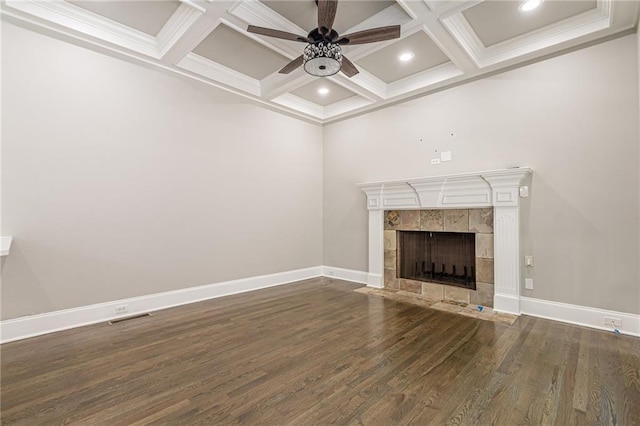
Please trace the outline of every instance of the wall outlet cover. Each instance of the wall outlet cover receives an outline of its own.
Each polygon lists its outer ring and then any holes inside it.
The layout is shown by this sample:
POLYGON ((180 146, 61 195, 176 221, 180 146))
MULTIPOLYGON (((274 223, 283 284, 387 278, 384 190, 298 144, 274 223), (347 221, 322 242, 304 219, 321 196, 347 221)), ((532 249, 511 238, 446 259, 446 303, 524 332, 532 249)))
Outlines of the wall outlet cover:
POLYGON ((526 278, 525 281, 525 289, 532 290, 533 290, 533 279, 531 278, 526 278))
POLYGON ((619 318, 605 316, 604 319, 604 325, 606 326, 610 326, 614 328, 621 328, 622 326, 622 320, 619 318))

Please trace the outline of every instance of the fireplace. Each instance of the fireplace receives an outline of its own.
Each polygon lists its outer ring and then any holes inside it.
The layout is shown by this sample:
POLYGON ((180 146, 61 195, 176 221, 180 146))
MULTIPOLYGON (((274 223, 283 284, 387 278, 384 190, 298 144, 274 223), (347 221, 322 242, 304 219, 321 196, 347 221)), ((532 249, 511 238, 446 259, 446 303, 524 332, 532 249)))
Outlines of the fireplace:
POLYGON ((389 210, 384 211, 384 264, 383 287, 393 290, 400 290, 417 294, 430 299, 492 307, 494 295, 494 261, 493 208, 472 208, 467 209, 389 210))
POLYGON ((473 290, 476 290, 475 256, 475 233, 408 231, 397 231, 398 250, 397 261, 398 277, 407 279, 451 285, 473 290))
POLYGON ((491 301, 496 311, 520 315, 520 234, 519 197, 528 196, 528 191, 520 191, 520 186, 529 179, 532 172, 530 168, 515 168, 442 176, 437 176, 380 182, 363 183, 358 185, 366 194, 366 205, 369 213, 368 228, 369 257, 367 279, 368 286, 380 288, 389 287, 412 292, 428 297, 486 305, 491 301), (472 232, 476 234, 476 253, 475 266, 476 290, 406 278, 398 278, 397 263, 397 231, 412 231, 472 232), (474 229, 478 218, 488 217, 490 211, 491 222, 480 221, 480 225, 490 225, 491 230, 474 229), (490 244, 490 251, 479 251, 478 246, 490 244))

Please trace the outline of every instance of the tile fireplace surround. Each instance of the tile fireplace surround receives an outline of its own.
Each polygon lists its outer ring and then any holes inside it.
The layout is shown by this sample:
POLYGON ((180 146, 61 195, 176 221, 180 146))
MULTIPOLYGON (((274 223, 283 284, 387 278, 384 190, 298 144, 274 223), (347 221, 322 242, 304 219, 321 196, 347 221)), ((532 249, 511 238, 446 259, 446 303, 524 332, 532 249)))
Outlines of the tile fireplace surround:
MULTIPOLYGON (((400 211, 399 217, 403 216, 402 211, 452 209, 471 212, 487 212, 487 208, 493 208, 494 284, 493 305, 495 310, 520 315, 520 237, 519 214, 519 187, 532 172, 530 168, 513 168, 501 170, 381 182, 365 183, 357 185, 366 193, 369 213, 369 268, 367 278, 368 287, 382 288, 384 283, 385 225, 385 211, 400 211)), ((411 217, 413 214, 406 212, 404 216, 411 217)))
POLYGON ((480 208, 474 209, 400 210, 384 211, 384 266, 383 283, 385 288, 402 290, 424 295, 432 299, 443 300, 493 307, 494 288, 493 243, 493 208, 480 208), (397 247, 397 231, 413 231, 456 232, 473 233, 475 241, 475 268, 476 286, 475 290, 444 284, 427 282, 397 277, 397 260, 401 254, 397 247))

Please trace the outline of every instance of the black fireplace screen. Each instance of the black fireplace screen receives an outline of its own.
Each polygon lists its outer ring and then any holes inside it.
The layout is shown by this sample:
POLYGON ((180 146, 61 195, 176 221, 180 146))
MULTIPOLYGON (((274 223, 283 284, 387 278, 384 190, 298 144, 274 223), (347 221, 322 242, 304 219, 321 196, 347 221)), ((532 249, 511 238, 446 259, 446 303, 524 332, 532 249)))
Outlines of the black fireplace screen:
POLYGON ((398 269, 400 277, 409 279, 447 284, 475 290, 476 286, 475 271, 475 233, 467 233, 436 232, 422 231, 398 231, 398 269))

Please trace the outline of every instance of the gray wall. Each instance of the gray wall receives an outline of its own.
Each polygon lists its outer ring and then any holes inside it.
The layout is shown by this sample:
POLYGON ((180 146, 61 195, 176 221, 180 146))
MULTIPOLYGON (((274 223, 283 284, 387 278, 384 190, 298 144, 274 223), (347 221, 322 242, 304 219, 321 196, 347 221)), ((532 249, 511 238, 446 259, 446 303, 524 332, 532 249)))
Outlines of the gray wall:
POLYGON ((210 283, 322 265, 322 128, 259 107, 237 103, 237 98, 212 90, 204 91, 172 77, 4 23, 2 30, 2 234, 15 236, 11 254, 2 260, 2 315, 4 319, 210 283))
POLYGON ((320 127, 237 101, 237 97, 201 87, 4 23, 2 30, 2 234, 15 236, 11 255, 2 259, 2 319, 323 264, 363 271, 367 269, 367 215, 364 195, 354 184, 359 182, 485 170, 520 165, 533 167, 532 197, 523 203, 524 253, 535 255, 535 267, 526 273, 535 279, 535 290, 522 292, 527 296, 640 314, 639 225, 640 187, 638 37, 632 35, 325 127, 320 127), (454 161, 436 166, 428 164, 437 151, 452 150, 454 161))
POLYGON ((364 195, 354 184, 362 182, 488 170, 519 165, 534 169, 530 199, 523 203, 524 253, 534 255, 534 268, 525 274, 534 278, 534 291, 522 290, 523 296, 640 314, 639 239, 638 53, 634 34, 368 114, 326 126, 324 132, 324 265, 367 271, 367 214, 364 195), (430 158, 437 156, 436 151, 453 151, 453 162, 430 166, 430 158))

